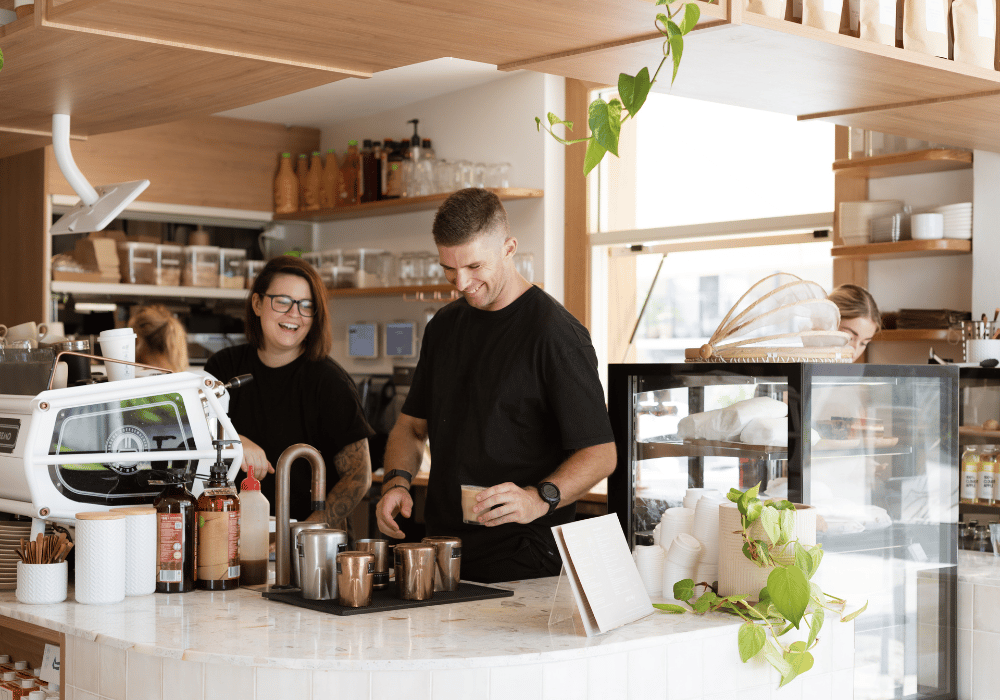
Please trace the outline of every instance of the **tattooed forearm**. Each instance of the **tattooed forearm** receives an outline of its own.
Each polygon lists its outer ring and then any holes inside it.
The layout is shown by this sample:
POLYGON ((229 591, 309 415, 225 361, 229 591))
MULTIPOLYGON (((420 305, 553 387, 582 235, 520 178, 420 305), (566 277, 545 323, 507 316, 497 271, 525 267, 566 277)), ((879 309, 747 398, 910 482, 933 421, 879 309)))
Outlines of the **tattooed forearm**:
POLYGON ((341 521, 351 513, 371 487, 371 464, 367 438, 344 447, 334 458, 334 464, 340 480, 329 492, 326 499, 327 522, 333 523, 341 521))

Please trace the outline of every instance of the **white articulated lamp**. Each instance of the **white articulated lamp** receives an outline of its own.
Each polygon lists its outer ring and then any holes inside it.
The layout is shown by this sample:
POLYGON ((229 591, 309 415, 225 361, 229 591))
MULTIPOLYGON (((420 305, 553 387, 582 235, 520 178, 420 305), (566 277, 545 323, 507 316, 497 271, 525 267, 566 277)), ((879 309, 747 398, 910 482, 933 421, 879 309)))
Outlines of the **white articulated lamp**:
POLYGON ((53 147, 57 162, 65 178, 80 198, 80 203, 54 223, 50 231, 51 235, 100 231, 118 216, 122 210, 150 185, 149 179, 102 186, 95 189, 87 180, 76 165, 70 150, 70 116, 66 114, 54 114, 52 125, 53 147))

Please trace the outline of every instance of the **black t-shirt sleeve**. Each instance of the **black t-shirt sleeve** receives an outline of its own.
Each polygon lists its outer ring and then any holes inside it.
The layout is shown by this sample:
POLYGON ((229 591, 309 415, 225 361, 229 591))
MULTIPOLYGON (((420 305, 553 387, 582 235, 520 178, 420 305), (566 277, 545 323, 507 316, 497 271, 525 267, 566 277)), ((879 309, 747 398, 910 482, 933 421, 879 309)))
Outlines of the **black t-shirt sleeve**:
POLYGON ((327 448, 333 456, 345 447, 375 434, 365 419, 356 387, 348 375, 331 361, 320 363, 317 381, 317 390, 314 396, 314 414, 317 418, 319 431, 329 436, 327 448))
POLYGON ((235 366, 232 348, 225 348, 210 356, 205 365, 205 371, 221 382, 227 382, 235 376, 235 366))
POLYGON ((603 390, 599 377, 597 356, 586 330, 572 325, 552 324, 543 347, 543 363, 544 381, 550 406, 559 428, 561 444, 566 450, 577 450, 614 441, 603 390))

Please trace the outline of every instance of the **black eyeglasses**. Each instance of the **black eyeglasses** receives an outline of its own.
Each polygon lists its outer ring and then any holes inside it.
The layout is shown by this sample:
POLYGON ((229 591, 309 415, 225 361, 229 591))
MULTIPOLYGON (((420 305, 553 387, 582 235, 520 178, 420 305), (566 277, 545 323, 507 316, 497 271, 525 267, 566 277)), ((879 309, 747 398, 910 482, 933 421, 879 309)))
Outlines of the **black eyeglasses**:
POLYGON ((276 312, 281 313, 285 313, 289 311, 293 305, 298 305, 298 309, 300 314, 305 317, 312 317, 315 313, 315 305, 311 300, 307 299, 296 300, 286 295, 281 295, 265 294, 264 296, 270 299, 271 308, 276 312))

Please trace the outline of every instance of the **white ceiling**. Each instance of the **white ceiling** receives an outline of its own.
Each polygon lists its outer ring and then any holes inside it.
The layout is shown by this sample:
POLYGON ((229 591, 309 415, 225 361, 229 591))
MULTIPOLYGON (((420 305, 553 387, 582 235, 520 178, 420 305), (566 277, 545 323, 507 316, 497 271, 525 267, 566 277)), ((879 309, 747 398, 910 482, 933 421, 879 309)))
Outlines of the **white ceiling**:
POLYGON ((298 93, 240 108, 218 113, 222 116, 320 129, 338 122, 378 113, 509 76, 511 73, 500 72, 492 65, 451 58, 444 58, 377 73, 368 79, 349 78, 298 93))

